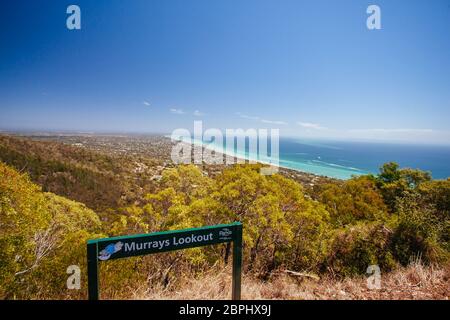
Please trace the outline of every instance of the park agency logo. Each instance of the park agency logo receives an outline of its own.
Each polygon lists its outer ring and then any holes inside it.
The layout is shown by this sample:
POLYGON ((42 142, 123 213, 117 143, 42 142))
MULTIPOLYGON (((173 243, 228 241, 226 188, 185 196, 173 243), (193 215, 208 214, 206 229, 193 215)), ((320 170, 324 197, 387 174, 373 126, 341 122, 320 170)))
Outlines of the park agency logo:
POLYGON ((232 235, 232 231, 231 230, 227 228, 223 228, 223 229, 219 231, 219 239, 222 240, 230 240, 232 235))
POLYGON ((119 242, 111 244, 109 244, 106 248, 101 251, 100 252, 100 256, 99 254, 98 259, 104 261, 104 260, 108 260, 111 256, 113 254, 121 250, 123 246, 123 243, 119 241, 119 242))

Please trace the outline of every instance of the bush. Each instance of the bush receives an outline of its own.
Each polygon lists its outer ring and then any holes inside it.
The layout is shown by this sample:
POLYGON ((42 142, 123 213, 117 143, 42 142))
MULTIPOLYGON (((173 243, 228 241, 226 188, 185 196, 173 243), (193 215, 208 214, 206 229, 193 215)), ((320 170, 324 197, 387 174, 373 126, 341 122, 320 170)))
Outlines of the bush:
POLYGON ((85 251, 87 239, 100 236, 100 221, 96 214, 82 204, 48 193, 43 193, 38 186, 32 183, 27 175, 21 174, 0 162, 0 293, 2 297, 27 299, 33 297, 56 297, 67 292, 66 283, 67 275, 66 270, 69 265, 79 265, 85 272, 85 251))
POLYGON ((414 192, 399 200, 397 205, 398 215, 398 225, 393 236, 392 245, 392 250, 396 259, 403 265, 407 265, 413 257, 420 256, 425 263, 433 263, 445 261, 449 258, 448 245, 446 241, 448 237, 449 220, 440 218, 440 212, 436 210, 435 206, 423 201, 422 196, 414 192))
POLYGON ((331 216, 332 222, 335 226, 340 227, 363 220, 368 221, 378 221, 386 219, 388 209, 384 202, 382 197, 377 187, 374 179, 368 176, 362 176, 340 183, 329 183, 320 187, 316 197, 319 201, 325 205, 331 216))
POLYGON ((392 231, 384 223, 360 223, 353 226, 349 226, 336 231, 332 241, 330 253, 327 259, 327 269, 334 274, 341 276, 347 276, 365 273, 369 265, 378 265, 382 270, 387 271, 393 269, 396 264, 389 250, 389 244, 392 231))

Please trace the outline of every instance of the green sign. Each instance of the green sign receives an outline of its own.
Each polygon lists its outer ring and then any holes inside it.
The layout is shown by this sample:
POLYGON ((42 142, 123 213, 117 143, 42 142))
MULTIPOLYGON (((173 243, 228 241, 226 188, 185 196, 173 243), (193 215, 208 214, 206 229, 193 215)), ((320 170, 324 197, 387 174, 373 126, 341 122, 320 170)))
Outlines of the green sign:
POLYGON ((170 231, 147 234, 89 240, 87 244, 88 270, 88 288, 90 300, 98 300, 99 296, 98 279, 98 263, 104 261, 135 256, 165 252, 202 246, 233 242, 233 263, 232 300, 240 300, 241 275, 242 253, 242 224, 238 222, 236 223, 181 230, 170 231))

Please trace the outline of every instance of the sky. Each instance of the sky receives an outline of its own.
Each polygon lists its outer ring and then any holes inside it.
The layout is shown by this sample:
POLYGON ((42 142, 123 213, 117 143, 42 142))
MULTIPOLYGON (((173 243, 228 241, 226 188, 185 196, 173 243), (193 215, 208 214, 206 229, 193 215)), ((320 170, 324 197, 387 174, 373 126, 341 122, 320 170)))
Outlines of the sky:
POLYGON ((193 130, 193 121, 202 120, 204 128, 235 129, 279 128, 282 136, 355 140, 374 140, 450 144, 450 0, 420 1, 302 0, 163 0, 29 1, 17 0, 3 3, 0 12, 0 130, 49 130, 91 132, 169 133, 178 127, 193 130), (367 7, 373 3, 381 8, 381 30, 369 30, 366 25, 367 7), (77 4, 81 10, 81 30, 69 30, 66 26, 67 6, 77 4))

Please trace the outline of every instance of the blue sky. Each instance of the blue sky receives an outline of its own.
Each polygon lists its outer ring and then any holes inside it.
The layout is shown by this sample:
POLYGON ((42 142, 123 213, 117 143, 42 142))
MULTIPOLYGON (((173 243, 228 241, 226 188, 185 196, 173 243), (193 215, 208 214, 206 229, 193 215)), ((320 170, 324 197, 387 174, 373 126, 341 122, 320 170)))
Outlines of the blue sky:
POLYGON ((450 4, 449 0, 417 1, 345 0, 341 1, 259 0, 215 0, 51 1, 9 1, 1 6, 0 16, 0 130, 63 130, 114 132, 170 132, 176 128, 193 129, 193 120, 202 120, 204 128, 279 128, 282 135, 318 138, 359 139, 439 143, 450 143, 450 4), (66 28, 66 7, 75 3, 81 7, 81 30, 71 31, 66 28), (368 30, 366 26, 366 9, 371 3, 381 7, 382 30, 368 30))

